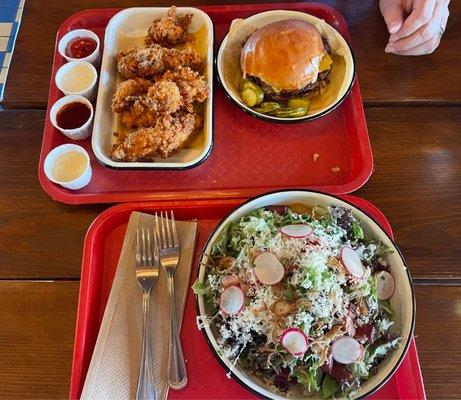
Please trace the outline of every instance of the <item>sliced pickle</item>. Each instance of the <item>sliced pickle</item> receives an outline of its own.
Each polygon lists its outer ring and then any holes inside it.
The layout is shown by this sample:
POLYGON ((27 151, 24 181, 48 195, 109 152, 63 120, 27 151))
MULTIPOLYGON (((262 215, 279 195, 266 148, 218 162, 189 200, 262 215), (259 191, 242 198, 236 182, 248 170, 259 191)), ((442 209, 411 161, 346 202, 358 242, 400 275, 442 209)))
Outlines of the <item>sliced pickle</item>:
POLYGON ((254 111, 265 114, 271 115, 278 110, 281 109, 281 105, 279 103, 273 102, 263 102, 265 103, 261 103, 259 107, 255 108, 254 107, 254 111))
POLYGON ((241 92, 241 96, 243 101, 247 106, 252 107, 256 106, 259 102, 259 98, 257 94, 253 89, 247 88, 241 92))
POLYGON ((275 111, 275 116, 282 118, 292 118, 301 117, 306 115, 308 111, 306 107, 300 107, 296 108, 285 108, 275 111))
POLYGON ((287 104, 288 108, 296 108, 305 107, 308 111, 310 107, 310 103, 308 99, 303 97, 299 97, 301 98, 293 98, 289 100, 287 104))
POLYGON ((241 94, 242 98, 246 105, 250 107, 254 107, 262 102, 264 98, 264 94, 261 88, 257 85, 251 81, 247 79, 242 79, 239 85, 239 90, 241 94))

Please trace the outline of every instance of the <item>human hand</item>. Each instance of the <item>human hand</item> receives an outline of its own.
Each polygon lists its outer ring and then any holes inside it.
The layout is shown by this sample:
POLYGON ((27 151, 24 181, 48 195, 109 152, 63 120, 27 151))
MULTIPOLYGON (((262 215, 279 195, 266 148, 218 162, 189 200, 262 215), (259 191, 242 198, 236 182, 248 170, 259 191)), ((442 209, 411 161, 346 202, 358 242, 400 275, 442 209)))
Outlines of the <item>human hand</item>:
POLYGON ((386 52, 401 55, 422 55, 432 53, 438 46, 446 26, 449 14, 448 5, 450 0, 380 0, 380 9, 388 28, 390 35, 389 42, 385 49, 386 52))

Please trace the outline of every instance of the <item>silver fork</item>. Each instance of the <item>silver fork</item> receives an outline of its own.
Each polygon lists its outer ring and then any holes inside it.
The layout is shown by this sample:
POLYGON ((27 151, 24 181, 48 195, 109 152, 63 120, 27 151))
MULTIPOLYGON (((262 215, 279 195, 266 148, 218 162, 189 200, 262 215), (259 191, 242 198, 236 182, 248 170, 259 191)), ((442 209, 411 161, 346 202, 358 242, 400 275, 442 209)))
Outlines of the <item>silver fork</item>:
POLYGON ((149 308, 150 293, 157 280, 159 271, 159 255, 158 238, 156 234, 153 235, 153 243, 151 243, 151 237, 149 229, 145 228, 137 228, 136 235, 136 251, 135 255, 136 263, 136 268, 135 270, 137 281, 142 290, 143 296, 142 340, 141 358, 136 397, 137 400, 144 399, 154 400, 157 398, 152 367, 153 367, 152 359, 150 315, 149 308))
POLYGON ((160 261, 167 274, 169 298, 170 317, 169 338, 170 336, 168 381, 170 388, 178 390, 182 388, 187 384, 187 374, 179 334, 179 327, 175 296, 174 281, 175 270, 178 264, 180 255, 180 243, 173 212, 171 210, 171 219, 168 218, 168 214, 160 212, 160 221, 156 212, 155 216, 156 228, 159 235, 160 253, 160 261))

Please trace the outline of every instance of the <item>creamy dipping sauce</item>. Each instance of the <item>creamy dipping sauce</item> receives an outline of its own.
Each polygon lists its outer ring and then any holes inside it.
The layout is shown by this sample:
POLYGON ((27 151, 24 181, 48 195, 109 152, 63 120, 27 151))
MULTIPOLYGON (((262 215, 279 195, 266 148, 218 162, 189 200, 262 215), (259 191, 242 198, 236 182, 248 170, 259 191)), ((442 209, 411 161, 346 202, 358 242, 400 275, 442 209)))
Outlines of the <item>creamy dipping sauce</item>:
POLYGON ((61 85, 62 89, 70 93, 79 93, 88 89, 91 87, 95 79, 95 75, 94 71, 89 64, 79 63, 66 70, 63 74, 61 80, 61 85))
POLYGON ((70 151, 57 157, 52 168, 52 174, 55 180, 62 182, 69 182, 74 180, 80 177, 84 172, 87 166, 87 161, 86 157, 82 153, 75 151, 70 151))

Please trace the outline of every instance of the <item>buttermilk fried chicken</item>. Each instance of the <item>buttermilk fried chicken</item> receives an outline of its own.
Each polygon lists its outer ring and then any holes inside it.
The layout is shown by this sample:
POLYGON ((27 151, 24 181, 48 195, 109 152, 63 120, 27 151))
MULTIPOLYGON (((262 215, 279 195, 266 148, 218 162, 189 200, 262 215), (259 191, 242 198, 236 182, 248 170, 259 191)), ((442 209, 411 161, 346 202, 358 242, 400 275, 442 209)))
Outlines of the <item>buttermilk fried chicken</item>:
POLYGON ((201 59, 199 54, 192 49, 188 48, 182 50, 165 48, 156 44, 152 44, 147 46, 138 46, 125 50, 119 51, 116 57, 119 72, 127 79, 138 77, 145 78, 152 78, 170 68, 175 68, 179 66, 189 66, 193 68, 199 68, 201 64, 201 59))
POLYGON ((152 86, 149 89, 145 97, 141 100, 150 110, 168 114, 174 113, 180 109, 183 104, 183 100, 178 87, 174 82, 167 80, 157 82, 152 86))
POLYGON ((148 30, 148 35, 146 39, 147 44, 155 43, 167 47, 171 47, 175 45, 187 42, 192 36, 187 32, 193 16, 192 14, 187 14, 179 16, 176 15, 177 9, 174 5, 168 11, 167 15, 159 19, 154 20, 148 30))
POLYGON ((131 107, 134 103, 141 95, 145 95, 153 84, 151 81, 145 79, 139 78, 134 78, 121 82, 118 86, 115 94, 112 101, 112 110, 117 113, 121 113, 131 107))
POLYGON ((209 89, 204 77, 197 72, 188 67, 184 67, 180 66, 174 70, 167 71, 162 77, 160 81, 167 80, 175 82, 179 89, 181 95, 183 99, 184 105, 189 112, 193 112, 193 104, 195 101, 202 102, 208 98, 209 94, 209 89))
POLYGON ((121 118, 122 124, 129 128, 134 128, 149 127, 155 124, 155 122, 158 116, 158 112, 149 108, 145 103, 145 97, 135 101, 132 106, 121 113, 121 118))
POLYGON ((175 48, 170 49, 166 51, 164 57, 164 61, 166 65, 166 69, 174 69, 180 67, 180 66, 189 67, 196 70, 200 70, 202 61, 200 55, 194 50, 190 48, 186 47, 185 49, 179 50, 175 48))
POLYGON ((116 57, 119 72, 127 79, 138 77, 147 78, 151 78, 157 74, 164 71, 165 65, 163 60, 164 56, 164 50, 161 46, 155 45, 149 46, 138 46, 125 50, 119 51, 116 57))
POLYGON ((155 126, 148 128, 143 128, 131 133, 126 138, 121 138, 111 147, 111 155, 114 160, 125 161, 136 161, 157 156, 164 158, 168 157, 181 149, 200 123, 197 119, 195 114, 190 113, 175 115, 165 115, 157 120, 155 126))

